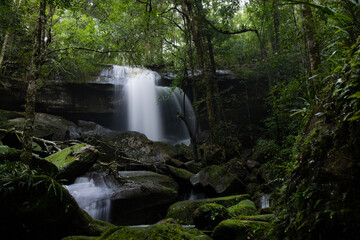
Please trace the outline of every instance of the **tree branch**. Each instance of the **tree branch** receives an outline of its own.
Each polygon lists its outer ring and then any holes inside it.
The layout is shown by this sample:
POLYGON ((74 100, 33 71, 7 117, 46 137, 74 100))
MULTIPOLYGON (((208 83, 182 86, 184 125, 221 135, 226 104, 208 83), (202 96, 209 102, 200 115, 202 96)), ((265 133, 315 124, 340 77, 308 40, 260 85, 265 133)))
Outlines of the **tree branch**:
POLYGON ((49 54, 50 54, 54 52, 62 51, 73 50, 78 50, 89 51, 99 53, 105 54, 108 53, 113 53, 130 52, 135 52, 131 50, 112 50, 102 51, 94 49, 92 49, 81 47, 76 47, 74 48, 71 47, 67 48, 57 49, 49 52, 49 54))
POLYGON ((258 32, 258 30, 257 29, 253 29, 247 28, 241 29, 233 32, 231 31, 219 29, 210 21, 203 15, 201 9, 198 4, 196 0, 195 2, 196 7, 198 11, 198 12, 203 20, 208 24, 209 24, 211 28, 212 28, 216 31, 222 34, 232 35, 241 34, 247 32, 258 32))

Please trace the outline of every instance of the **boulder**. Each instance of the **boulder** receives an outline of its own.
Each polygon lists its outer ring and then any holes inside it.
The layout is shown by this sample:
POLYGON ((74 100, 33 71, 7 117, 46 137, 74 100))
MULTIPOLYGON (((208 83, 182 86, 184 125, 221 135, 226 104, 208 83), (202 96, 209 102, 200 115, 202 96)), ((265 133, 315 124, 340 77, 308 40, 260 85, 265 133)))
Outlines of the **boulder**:
POLYGON ((270 224, 266 222, 259 221, 239 220, 231 219, 223 221, 218 225, 215 228, 212 234, 212 238, 215 240, 246 240, 251 239, 264 240, 268 239, 266 235, 270 228, 270 224))
POLYGON ((127 155, 131 158, 135 159, 138 163, 151 164, 164 164, 174 158, 176 159, 181 158, 185 156, 182 152, 181 148, 176 147, 166 143, 158 142, 154 142, 150 140, 143 134, 136 132, 123 132, 125 133, 120 133, 110 140, 116 145, 127 155))
POLYGON ((212 230, 222 221, 231 218, 231 216, 227 209, 223 206, 219 204, 211 203, 207 204, 202 205, 194 211, 193 216, 193 220, 195 225, 198 229, 205 230, 212 230))
POLYGON ((80 134, 82 138, 97 136, 106 136, 111 138, 116 136, 119 133, 116 131, 114 131, 104 127, 94 122, 88 121, 79 120, 78 122, 77 120, 77 125, 79 129, 80 134))
POLYGON ((59 179, 65 179, 69 181, 73 180, 77 177, 87 172, 89 169, 95 162, 98 159, 99 153, 93 146, 83 143, 82 144, 78 144, 64 149, 58 152, 47 157, 46 160, 54 164, 58 167, 59 171, 59 179))
POLYGON ((229 207, 241 201, 249 198, 249 195, 244 194, 246 195, 239 195, 229 196, 225 197, 211 198, 196 200, 190 200, 177 202, 171 205, 168 209, 168 211, 166 217, 168 218, 172 218, 178 221, 179 223, 184 224, 194 224, 193 222, 192 215, 196 209, 202 205, 210 203, 214 203, 222 205, 225 207, 229 207))
POLYGON ((193 186, 197 186, 199 185, 203 187, 207 187, 214 191, 215 193, 220 194, 227 194, 240 193, 244 191, 245 187, 243 183, 233 174, 228 170, 220 166, 213 165, 205 168, 195 175, 190 180, 193 186))
POLYGON ((133 227, 120 227, 111 229, 104 233, 101 237, 101 239, 106 240, 110 240, 114 239, 121 240, 128 240, 132 239, 141 240, 181 240, 185 239, 192 240, 199 239, 210 240, 211 238, 200 231, 196 229, 192 228, 186 228, 171 219, 166 219, 154 225, 147 226, 133 227))
POLYGON ((8 147, 10 146, 1 145, 0 148, 0 162, 4 162, 5 160, 12 161, 16 161, 20 159, 21 151, 21 150, 13 148, 8 147))
MULTIPOLYGON (((47 139, 47 140, 62 141, 70 139, 76 139, 80 137, 80 133, 79 130, 75 124, 60 117, 42 113, 36 113, 33 127, 34 131, 34 136, 37 137, 47 139)), ((22 131, 24 124, 24 117, 19 117, 21 118, 8 119, 7 127, 13 127, 17 130, 22 131)))
POLYGON ((178 168, 172 166, 168 166, 168 170, 170 175, 178 182, 183 185, 190 184, 190 180, 195 174, 188 171, 184 169, 178 168))
MULTIPOLYGON (((149 171, 120 171, 118 173, 121 179, 126 180, 113 194, 111 199, 143 199, 152 200, 146 205, 152 206, 170 202, 174 200, 177 197, 178 185, 175 180, 167 176, 159 174, 149 171)), ((139 206, 140 208, 143 206, 139 206)))
POLYGON ((124 224, 128 225, 131 224, 152 223, 160 220, 159 215, 162 211, 165 216, 165 212, 168 206, 175 201, 178 195, 178 185, 175 180, 167 176, 148 171, 120 171, 117 178, 106 176, 107 184, 111 186, 113 193, 111 196, 112 202, 112 212, 116 212, 112 217, 113 222, 120 225, 124 224), (115 180, 120 179, 120 182, 115 180))
POLYGON ((196 174, 197 173, 202 169, 202 167, 200 163, 196 162, 193 160, 191 161, 187 161, 189 162, 184 163, 185 168, 189 171, 196 174))
MULTIPOLYGON (((35 154, 33 154, 32 161, 32 166, 40 172, 44 174, 54 176, 56 175, 58 171, 57 167, 53 164, 40 157, 35 154)), ((0 145, 0 163, 4 163, 6 161, 12 161, 10 162, 20 161, 21 150, 9 147, 4 145, 0 145)))
POLYGON ((236 216, 244 215, 246 216, 253 215, 255 214, 257 209, 256 208, 254 202, 253 202, 250 200, 246 199, 246 200, 241 201, 235 205, 232 206, 228 208, 229 211, 231 215, 236 216))

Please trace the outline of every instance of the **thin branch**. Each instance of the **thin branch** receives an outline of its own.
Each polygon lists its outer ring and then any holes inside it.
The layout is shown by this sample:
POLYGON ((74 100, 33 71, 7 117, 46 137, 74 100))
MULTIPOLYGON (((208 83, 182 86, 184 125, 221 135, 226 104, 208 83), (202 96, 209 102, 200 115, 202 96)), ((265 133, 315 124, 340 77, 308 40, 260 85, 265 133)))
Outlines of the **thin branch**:
POLYGON ((108 53, 114 53, 129 52, 133 52, 135 51, 127 50, 116 50, 100 51, 101 50, 92 49, 81 47, 76 47, 74 48, 71 47, 67 48, 57 49, 49 52, 49 54, 53 53, 54 52, 62 51, 73 50, 78 50, 89 51, 99 53, 105 54, 108 53))
POLYGON ((195 2, 196 7, 198 11, 198 12, 202 18, 206 23, 210 25, 210 27, 214 29, 216 31, 222 34, 232 35, 241 34, 247 32, 259 32, 257 31, 259 30, 255 29, 246 28, 235 31, 231 31, 219 29, 202 14, 201 9, 198 4, 196 0, 195 2))

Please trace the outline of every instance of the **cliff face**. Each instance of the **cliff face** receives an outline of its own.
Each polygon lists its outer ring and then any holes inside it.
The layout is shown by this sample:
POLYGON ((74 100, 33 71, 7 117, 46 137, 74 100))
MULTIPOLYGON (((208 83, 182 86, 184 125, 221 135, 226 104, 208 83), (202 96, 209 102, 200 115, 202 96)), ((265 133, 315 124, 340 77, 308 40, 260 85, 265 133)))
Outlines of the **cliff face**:
MULTIPOLYGON (((106 121, 111 121, 113 113, 117 110, 114 107, 114 85, 110 84, 88 83, 72 83, 53 81, 45 82, 38 92, 36 110, 38 112, 42 112, 65 117, 66 118, 74 121, 79 119, 99 122, 100 124, 109 125, 106 121)), ((25 98, 26 94, 26 88, 27 84, 22 80, 2 77, 0 83, 0 108, 2 109, 16 111, 24 111, 25 98)))
MULTIPOLYGON (((111 129, 122 130, 119 126, 114 123, 114 118, 118 122, 126 122, 126 104, 121 95, 122 87, 107 83, 92 82, 80 83, 72 83, 64 81, 45 81, 38 92, 36 110, 38 112, 46 113, 63 117, 74 122, 78 120, 92 121, 111 129), (120 98, 114 95, 120 93, 120 98)), ((244 133, 248 125, 261 125, 261 121, 266 114, 266 110, 264 100, 267 88, 266 82, 258 79, 248 80, 241 79, 236 75, 226 71, 219 71, 217 77, 219 84, 224 112, 227 122, 233 124, 236 128, 235 132, 239 132, 244 133)), ((22 80, 0 76, 0 109, 15 111, 24 111, 24 108, 27 84, 22 80)), ((200 114, 199 119, 202 131, 207 128, 207 116, 204 102, 200 104, 198 109, 200 114)), ((158 84, 162 86, 167 86, 171 84, 173 76, 163 74, 162 79, 158 84)), ((192 96, 190 89, 187 93, 191 100, 192 96)), ((248 143, 252 139, 243 139, 248 143)), ((204 97, 200 91, 199 98, 204 97)), ((246 133, 249 136, 254 133, 246 133)), ((195 80, 198 75, 194 76, 195 80)))

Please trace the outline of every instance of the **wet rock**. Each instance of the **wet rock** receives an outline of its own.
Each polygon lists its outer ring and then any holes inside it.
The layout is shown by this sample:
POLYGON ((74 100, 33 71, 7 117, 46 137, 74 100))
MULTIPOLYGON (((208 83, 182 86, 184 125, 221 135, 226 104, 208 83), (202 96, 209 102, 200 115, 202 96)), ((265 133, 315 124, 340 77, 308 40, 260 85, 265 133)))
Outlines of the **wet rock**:
POLYGON ((126 182, 121 182, 121 187, 116 189, 112 196, 112 199, 141 199, 145 198, 150 201, 148 206, 152 206, 170 202, 176 198, 178 189, 178 185, 175 180, 167 176, 159 174, 154 172, 148 171, 120 171, 118 173, 121 179, 122 179, 126 182))
POLYGON ((262 240, 266 240, 268 239, 266 235, 270 228, 270 224, 266 222, 260 221, 240 220, 230 219, 221 222, 214 230, 212 236, 213 240, 234 240, 232 239, 243 240, 253 239, 262 240), (256 229, 256 231, 253 230, 256 229))
POLYGON ((223 197, 214 198, 210 198, 198 200, 190 200, 177 202, 171 205, 168 210, 166 217, 169 218, 173 218, 182 224, 193 224, 193 222, 192 215, 195 210, 202 205, 210 203, 214 203, 222 205, 225 207, 229 207, 241 201, 249 198, 249 195, 244 194, 246 195, 238 195, 223 197))
POLYGON ((212 230, 222 221, 231 218, 231 216, 227 209, 223 206, 222 205, 213 203, 208 203, 210 204, 206 204, 202 205, 194 211, 193 216, 193 220, 197 228, 203 230, 212 230))
POLYGON ((167 209, 167 206, 174 202, 178 195, 178 185, 175 180, 167 176, 148 171, 120 171, 117 178, 110 176, 106 177, 107 184, 112 190, 111 198, 112 202, 112 212, 117 214, 112 214, 112 222, 120 225, 127 224, 125 225, 134 224, 153 223, 160 220, 159 215, 167 209))
POLYGON ((87 172, 89 169, 95 162, 98 159, 99 153, 93 146, 84 143, 82 144, 78 144, 64 149, 54 154, 47 157, 46 160, 54 164, 58 167, 59 171, 59 179, 65 179, 69 181, 73 181, 77 177, 87 172))
POLYGON ((244 191, 245 187, 243 183, 233 174, 228 170, 220 166, 213 165, 205 168, 198 173, 190 179, 191 183, 195 186, 200 185, 203 187, 209 187, 215 192, 219 194, 224 194, 239 193, 244 191))

